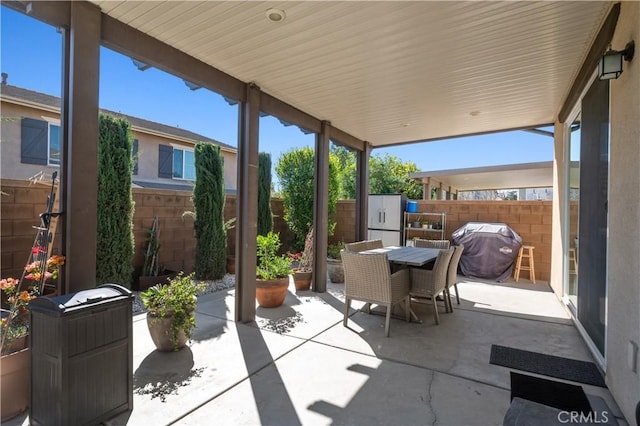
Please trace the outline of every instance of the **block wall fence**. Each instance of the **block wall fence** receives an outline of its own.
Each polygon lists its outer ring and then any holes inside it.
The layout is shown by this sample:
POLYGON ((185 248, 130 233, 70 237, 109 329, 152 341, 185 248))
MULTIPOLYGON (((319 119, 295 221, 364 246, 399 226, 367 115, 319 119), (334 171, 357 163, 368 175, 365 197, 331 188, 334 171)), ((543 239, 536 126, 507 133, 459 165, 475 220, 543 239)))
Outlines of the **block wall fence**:
MULTIPOLYGON (((428 201, 420 200, 417 205, 420 212, 447 212, 446 236, 450 239, 451 233, 468 222, 474 221, 487 222, 503 222, 513 228, 522 238, 524 243, 536 246, 534 256, 537 278, 542 281, 549 281, 551 258, 551 227, 552 201, 458 201, 454 200, 428 201)), ((146 234, 145 230, 151 227, 155 215, 159 217, 161 247, 159 258, 160 263, 169 269, 192 272, 194 265, 195 240, 192 217, 181 217, 185 211, 192 211, 191 193, 183 191, 134 188, 133 193, 135 203, 134 226, 135 250, 134 264, 138 269, 142 265, 146 234)), ((40 223, 39 214, 44 211, 46 199, 50 189, 48 185, 35 185, 19 180, 2 180, 0 203, 1 270, 2 277, 19 277, 25 264, 35 236, 33 227, 40 223)), ((336 226, 334 235, 329 238, 329 243, 355 241, 355 202, 351 200, 342 200, 337 203, 335 216, 336 226)), ((281 199, 272 199, 272 208, 274 215, 274 230, 280 233, 284 246, 288 246, 293 237, 283 219, 283 207, 281 199)), ((235 216, 235 195, 227 195, 225 206, 225 220, 235 216)), ((235 228, 228 233, 228 254, 235 254, 235 228)), ((60 252, 60 228, 58 228, 54 243, 54 252, 60 252)), ((522 276, 528 278, 526 272, 522 276)))
MULTIPOLYGON (((181 217, 185 211, 194 211, 190 192, 185 191, 133 188, 135 207, 133 223, 134 227, 135 249, 134 265, 138 271, 143 263, 145 242, 147 235, 145 230, 151 228, 155 215, 159 216, 160 244, 159 263, 168 269, 190 272, 194 269, 195 238, 192 217, 181 217)), ((39 214, 43 212, 50 189, 49 185, 33 185, 26 181, 2 179, 0 200, 1 276, 19 278, 26 262, 36 234, 33 227, 40 224, 39 214)), ((293 239, 283 218, 283 208, 281 200, 273 199, 272 204, 274 219, 274 231, 280 232, 283 244, 293 239)), ((235 217, 236 195, 227 195, 225 205, 225 220, 235 217)), ((227 238, 227 254, 235 254, 235 228, 229 231, 227 238)), ((61 241, 60 227, 58 227, 54 241, 54 253, 60 253, 61 241)))
MULTIPOLYGON (((446 238, 451 240, 451 234, 468 222, 500 222, 508 225, 522 237, 523 243, 535 246, 534 257, 537 280, 546 281, 550 280, 551 256, 552 209, 552 201, 474 201, 442 200, 430 201, 418 200, 418 212, 446 212, 446 238)), ((339 201, 336 211, 336 218, 337 222, 336 231, 330 239, 329 243, 335 243, 340 241, 351 242, 355 240, 355 202, 351 200, 339 201)), ((528 272, 523 272, 520 277, 528 279, 528 272)), ((573 208, 571 214, 576 214, 573 208)))

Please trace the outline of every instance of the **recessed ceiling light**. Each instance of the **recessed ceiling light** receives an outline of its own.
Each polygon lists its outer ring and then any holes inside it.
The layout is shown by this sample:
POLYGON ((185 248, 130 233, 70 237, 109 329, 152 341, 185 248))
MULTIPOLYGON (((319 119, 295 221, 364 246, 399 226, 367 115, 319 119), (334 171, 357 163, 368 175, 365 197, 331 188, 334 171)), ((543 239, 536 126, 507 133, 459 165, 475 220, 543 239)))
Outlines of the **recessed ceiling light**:
POLYGON ((286 16, 286 14, 284 10, 277 9, 273 8, 269 8, 265 13, 265 17, 272 22, 281 22, 285 20, 286 16))
POLYGON ((474 111, 470 112, 471 117, 472 116, 476 116, 480 115, 481 112, 476 110, 477 111, 474 111))
POLYGON ((410 123, 406 122, 408 123, 402 123, 401 126, 404 127, 408 127, 412 124, 410 123))

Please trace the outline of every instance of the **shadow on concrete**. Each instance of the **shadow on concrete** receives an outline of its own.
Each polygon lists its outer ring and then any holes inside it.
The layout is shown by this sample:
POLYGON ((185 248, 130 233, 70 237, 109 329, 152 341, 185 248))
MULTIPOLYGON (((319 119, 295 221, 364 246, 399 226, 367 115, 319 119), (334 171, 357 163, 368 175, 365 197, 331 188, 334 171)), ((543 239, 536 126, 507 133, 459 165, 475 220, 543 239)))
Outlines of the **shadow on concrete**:
POLYGON ((156 350, 146 357, 135 372, 133 377, 134 393, 141 395, 150 395, 152 399, 159 398, 161 402, 166 402, 167 395, 177 395, 180 388, 189 386, 192 378, 200 376, 205 368, 200 368, 194 369, 193 353, 188 346, 179 351, 163 352, 156 350))
POLYGON ((249 326, 237 326, 237 331, 247 371, 256 371, 249 376, 255 404, 257 408, 261 425, 301 425, 301 421, 297 414, 296 410, 276 365, 264 340, 260 328, 249 326), (267 380, 260 380, 261 375, 267 376, 267 380))

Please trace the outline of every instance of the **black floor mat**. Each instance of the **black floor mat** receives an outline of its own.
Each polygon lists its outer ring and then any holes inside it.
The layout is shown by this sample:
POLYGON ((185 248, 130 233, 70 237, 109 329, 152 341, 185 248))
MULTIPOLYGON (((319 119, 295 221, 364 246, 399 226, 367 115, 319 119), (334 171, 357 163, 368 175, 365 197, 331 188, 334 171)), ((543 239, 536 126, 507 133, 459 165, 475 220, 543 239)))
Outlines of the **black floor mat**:
POLYGON ((534 373, 538 374, 601 387, 607 387, 601 374, 596 365, 591 362, 576 360, 512 348, 492 344, 490 362, 492 364, 534 373))
POLYGON ((517 397, 569 412, 580 412, 586 415, 592 411, 590 403, 581 386, 574 385, 516 373, 511 371, 511 399, 517 397))

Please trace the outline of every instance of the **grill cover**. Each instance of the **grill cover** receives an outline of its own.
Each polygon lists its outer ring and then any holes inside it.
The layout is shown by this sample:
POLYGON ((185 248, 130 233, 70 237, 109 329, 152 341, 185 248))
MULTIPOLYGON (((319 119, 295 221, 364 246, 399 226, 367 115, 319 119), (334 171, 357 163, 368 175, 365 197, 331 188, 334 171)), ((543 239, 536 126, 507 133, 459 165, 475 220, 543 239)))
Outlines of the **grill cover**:
POLYGON ((498 282, 502 282, 511 275, 514 261, 522 244, 521 237, 505 223, 492 223, 470 222, 452 233, 452 239, 455 245, 463 245, 464 249, 459 265, 462 274, 471 277, 494 279, 498 282))

